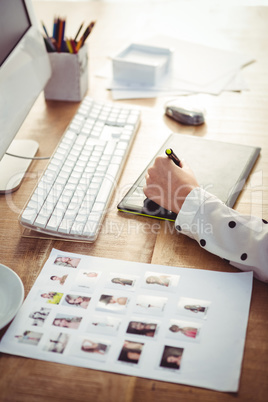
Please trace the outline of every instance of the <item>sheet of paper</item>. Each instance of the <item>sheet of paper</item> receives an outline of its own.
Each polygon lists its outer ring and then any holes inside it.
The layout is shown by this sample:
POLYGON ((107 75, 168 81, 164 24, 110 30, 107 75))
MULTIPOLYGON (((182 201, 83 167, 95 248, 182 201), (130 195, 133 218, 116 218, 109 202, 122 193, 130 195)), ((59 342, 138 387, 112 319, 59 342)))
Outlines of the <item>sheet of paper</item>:
POLYGON ((112 91, 112 95, 114 100, 129 99, 145 99, 158 97, 163 96, 183 96, 193 94, 185 91, 160 91, 162 90, 156 91, 148 91, 144 90, 144 91, 121 89, 113 89, 112 91))
POLYGON ((152 86, 140 85, 130 82, 122 82, 111 80, 107 87, 109 89, 119 91, 121 90, 126 92, 127 90, 130 93, 134 91, 144 93, 151 93, 155 92, 159 93, 163 92, 180 91, 186 93, 209 93, 214 95, 218 95, 228 85, 235 75, 240 73, 236 70, 227 73, 219 79, 212 81, 206 85, 200 85, 193 83, 183 81, 177 78, 175 74, 174 75, 165 77, 163 80, 156 85, 152 86))
POLYGON ((203 44, 193 42, 189 42, 163 35, 159 35, 146 40, 143 42, 150 44, 156 44, 159 46, 168 46, 174 49, 174 59, 173 61, 175 77, 181 81, 204 86, 209 84, 231 72, 238 71, 244 66, 254 61, 252 58, 244 54, 223 49, 214 48, 203 44))
POLYGON ((131 262, 93 257, 69 253, 53 249, 49 257, 19 312, 3 337, 0 344, 1 352, 65 364, 147 378, 208 388, 220 391, 234 392, 238 390, 252 288, 252 273, 225 273, 131 262))
MULTIPOLYGON (((243 67, 253 62, 254 59, 241 53, 220 49, 210 47, 199 43, 189 42, 163 35, 159 35, 151 38, 144 39, 142 43, 153 45, 170 47, 174 49, 173 64, 172 71, 163 81, 152 87, 146 86, 140 86, 130 82, 116 82, 112 80, 112 66, 111 61, 96 75, 109 78, 108 88, 111 89, 114 99, 127 99, 140 97, 143 98, 164 95, 168 92, 188 94, 195 93, 206 93, 214 95, 218 95, 225 90, 233 90, 230 84, 234 76, 238 76, 243 67)), ((240 79, 236 81, 235 90, 243 90, 245 86, 243 81, 240 79)))
MULTIPOLYGON (((175 90, 163 89, 155 89, 136 88, 118 87, 114 86, 112 90, 113 100, 128 99, 134 99, 151 98, 163 96, 180 96, 191 95, 204 92, 202 88, 194 87, 191 92, 188 85, 188 91, 180 89, 175 90)), ((250 90, 242 75, 240 72, 236 72, 225 75, 225 82, 224 91, 235 91, 250 90)), ((222 82, 217 81, 206 87, 206 93, 213 95, 219 95, 222 90, 222 82)))

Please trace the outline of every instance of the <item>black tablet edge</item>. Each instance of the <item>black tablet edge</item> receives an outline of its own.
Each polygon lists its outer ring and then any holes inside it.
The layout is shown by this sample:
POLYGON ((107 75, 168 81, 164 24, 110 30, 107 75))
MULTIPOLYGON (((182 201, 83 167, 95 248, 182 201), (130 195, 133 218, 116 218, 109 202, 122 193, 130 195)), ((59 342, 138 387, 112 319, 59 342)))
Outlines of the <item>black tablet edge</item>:
POLYGON ((162 220, 173 222, 175 222, 175 219, 171 219, 166 217, 163 217, 155 215, 151 215, 140 212, 130 210, 126 209, 120 208, 119 204, 117 207, 119 212, 123 212, 131 214, 143 216, 152 218, 162 220))

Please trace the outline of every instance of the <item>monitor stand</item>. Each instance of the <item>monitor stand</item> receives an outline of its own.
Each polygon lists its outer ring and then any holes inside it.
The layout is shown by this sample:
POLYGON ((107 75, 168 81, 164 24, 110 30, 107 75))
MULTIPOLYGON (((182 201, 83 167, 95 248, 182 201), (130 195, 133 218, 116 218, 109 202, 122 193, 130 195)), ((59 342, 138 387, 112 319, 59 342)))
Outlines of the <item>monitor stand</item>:
MULTIPOLYGON (((15 191, 19 188, 23 178, 25 175, 32 161, 31 159, 23 159, 7 155, 5 155, 0 162, 0 194, 7 193, 15 191)), ((39 145, 35 140, 26 140, 13 140, 7 151, 8 152, 16 155, 30 158, 34 157, 38 149, 39 145)))

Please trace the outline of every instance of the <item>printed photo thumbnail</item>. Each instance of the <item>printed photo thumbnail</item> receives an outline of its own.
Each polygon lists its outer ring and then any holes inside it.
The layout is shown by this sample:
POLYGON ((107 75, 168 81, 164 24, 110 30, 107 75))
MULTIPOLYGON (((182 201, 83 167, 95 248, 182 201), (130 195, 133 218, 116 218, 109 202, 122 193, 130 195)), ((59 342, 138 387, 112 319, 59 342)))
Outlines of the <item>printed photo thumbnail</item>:
POLYGON ((70 351, 71 355, 75 356, 79 358, 101 361, 103 362, 105 361, 112 343, 108 340, 100 338, 99 336, 91 334, 87 336, 81 336, 75 340, 71 346, 71 350, 70 351))
POLYGON ((91 297, 84 296, 71 294, 67 294, 64 298, 62 305, 71 307, 75 307, 80 308, 87 309, 91 299, 91 297))
POLYGON ((165 297, 161 297, 149 295, 138 295, 137 300, 136 298, 135 312, 139 313, 148 314, 162 314, 165 308, 168 299, 165 297))
POLYGON ((29 314, 29 318, 31 319, 31 325, 33 326, 37 326, 41 327, 44 325, 45 321, 49 314, 50 314, 51 310, 50 308, 46 308, 42 307, 33 311, 29 314))
POLYGON ((53 284, 58 285, 56 284, 63 285, 64 285, 66 280, 68 276, 67 274, 63 275, 58 275, 54 274, 49 277, 49 280, 53 282, 53 284))
POLYGON ((23 334, 17 335, 15 335, 16 340, 20 343, 36 346, 37 346, 43 334, 41 333, 28 330, 27 330, 22 333, 23 334))
POLYGON ((205 319, 209 309, 210 303, 212 302, 203 300, 181 297, 177 305, 177 313, 185 315, 189 316, 188 317, 205 319))
POLYGON ((195 341, 199 339, 202 324, 195 322, 193 322, 173 319, 169 321, 169 323, 167 333, 167 337, 179 340, 186 340, 195 341))
POLYGON ((134 290, 136 284, 139 278, 138 276, 130 275, 119 273, 111 273, 108 278, 106 283, 106 287, 113 289, 124 289, 130 291, 134 290))
POLYGON ((43 349, 45 351, 47 351, 55 353, 63 354, 66 347, 68 343, 70 337, 68 334, 64 333, 53 333, 51 334, 50 334, 48 339, 43 349))
POLYGON ((68 315, 66 314, 57 314, 54 319, 52 323, 52 325, 59 327, 66 328, 74 329, 78 329, 82 319, 82 317, 68 315))
POLYGON ((118 358, 118 361, 125 362, 125 363, 138 364, 140 360, 141 355, 144 345, 144 343, 135 342, 127 340, 125 340, 122 348, 118 358))
POLYGON ((63 293, 51 291, 49 292, 44 292, 40 294, 40 296, 46 303, 50 304, 54 304, 58 305, 60 302, 63 296, 63 293))
POLYGON ((175 370, 179 370, 181 366, 181 362, 184 349, 180 347, 169 346, 165 345, 164 348, 161 359, 160 363, 160 367, 163 368, 175 370))
POLYGON ((133 320, 129 322, 126 332, 129 334, 138 335, 149 337, 155 337, 156 334, 158 329, 158 322, 154 322, 153 320, 148 321, 142 320, 133 320))
POLYGON ((102 294, 99 299, 97 306, 98 309, 116 312, 122 312, 126 310, 129 301, 128 297, 122 296, 118 296, 112 295, 102 294))
POLYGON ((81 350, 88 353, 98 354, 103 355, 107 353, 109 348, 110 347, 106 344, 98 342, 93 341, 89 339, 84 339, 81 346, 81 350))
POLYGON ((79 270, 73 284, 72 289, 74 291, 92 292, 95 287, 101 274, 102 273, 92 270, 88 270, 83 269, 79 270))
POLYGON ((71 257, 62 255, 58 255, 54 261, 54 265, 71 268, 77 268, 81 260, 81 258, 71 257))
POLYGON ((99 333, 109 335, 116 335, 120 327, 121 321, 121 319, 117 317, 107 315, 99 316, 97 315, 90 318, 90 321, 88 325, 87 330, 89 332, 99 333))
POLYGON ((149 289, 156 290, 163 290, 174 291, 177 286, 179 282, 180 276, 178 275, 168 275, 164 273, 146 272, 144 280, 144 284, 143 286, 149 289))

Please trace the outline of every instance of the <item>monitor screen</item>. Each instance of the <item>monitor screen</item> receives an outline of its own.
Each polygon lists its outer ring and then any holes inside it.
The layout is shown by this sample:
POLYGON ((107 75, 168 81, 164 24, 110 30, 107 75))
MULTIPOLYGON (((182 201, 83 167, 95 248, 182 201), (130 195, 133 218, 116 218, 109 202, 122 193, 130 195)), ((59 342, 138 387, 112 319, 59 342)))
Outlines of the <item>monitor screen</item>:
POLYGON ((29 17, 24 1, 18 0, 9 0, 7 1, 2 1, 1 7, 0 20, 1 31, 0 40, 0 67, 12 51, 30 27, 31 23, 29 17))
POLYGON ((0 160, 1 160, 40 93, 44 88, 51 74, 51 69, 43 38, 36 20, 31 0, 0 0, 0 25, 1 29, 0 42, 0 160))

